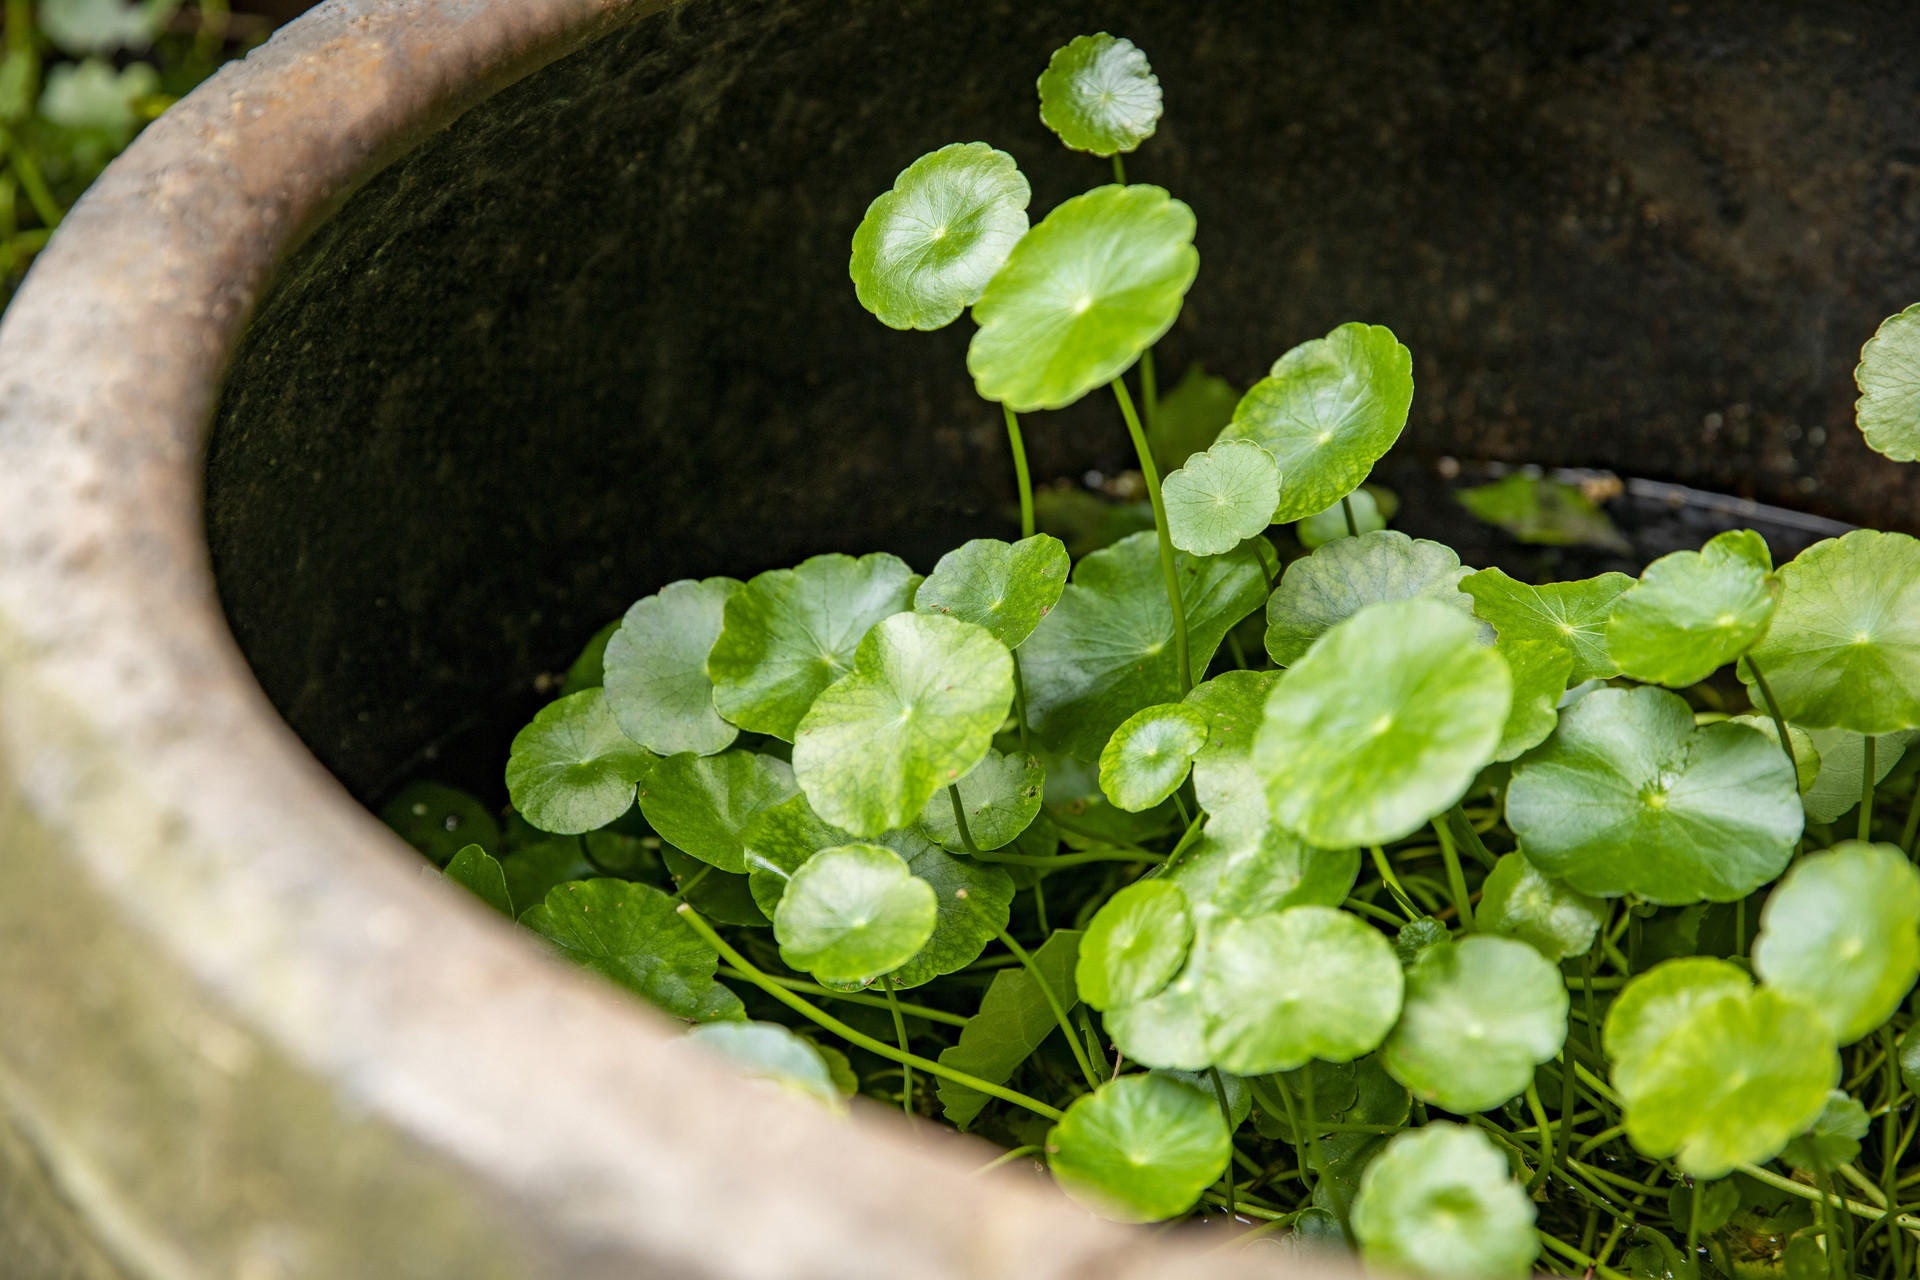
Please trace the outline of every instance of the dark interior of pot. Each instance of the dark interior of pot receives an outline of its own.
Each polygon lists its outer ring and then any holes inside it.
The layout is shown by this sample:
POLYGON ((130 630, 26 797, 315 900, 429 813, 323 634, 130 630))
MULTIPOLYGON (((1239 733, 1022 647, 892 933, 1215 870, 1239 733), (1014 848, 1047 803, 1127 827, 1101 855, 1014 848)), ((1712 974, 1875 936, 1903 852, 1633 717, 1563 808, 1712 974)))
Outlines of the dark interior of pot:
MULTIPOLYGON (((825 550, 893 550, 922 571, 961 537, 1006 532, 1012 485, 998 408, 977 399, 963 367, 969 322, 932 334, 891 332, 860 308, 846 275, 848 241, 869 200, 917 155, 951 141, 985 140, 1015 155, 1033 184, 1033 215, 1110 176, 1105 162, 1064 150, 1038 120, 1033 83, 1052 48, 1087 30, 1127 35, 1145 48, 1166 90, 1167 118, 1127 166, 1131 180, 1164 184, 1197 211, 1202 272, 1158 359, 1167 379, 1195 360, 1245 387, 1285 349, 1351 318, 1389 325, 1414 352, 1417 393, 1398 465, 1430 468, 1442 456, 1612 468, 1874 525, 1911 528, 1920 472, 1868 453, 1852 424, 1852 365, 1879 320, 1920 297, 1920 30, 1908 4, 1737 0, 1689 4, 1518 0, 1112 0, 687 0, 502 92, 378 177, 297 253, 257 314, 233 367, 209 444, 206 513, 215 571, 233 630, 274 704, 349 789, 375 803, 459 730, 531 710, 534 685, 637 597, 677 577, 751 573, 825 550)), ((1126 435, 1103 398, 1028 423, 1036 474, 1043 479, 1128 466, 1126 435)), ((496 780, 505 739, 486 738, 496 780)))

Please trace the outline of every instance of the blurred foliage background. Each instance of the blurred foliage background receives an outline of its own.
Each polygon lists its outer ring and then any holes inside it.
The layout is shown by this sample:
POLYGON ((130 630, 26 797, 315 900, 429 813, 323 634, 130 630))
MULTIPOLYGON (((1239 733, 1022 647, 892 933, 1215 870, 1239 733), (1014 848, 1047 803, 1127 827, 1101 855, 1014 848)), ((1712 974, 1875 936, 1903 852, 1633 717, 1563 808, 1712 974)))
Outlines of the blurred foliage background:
POLYGON ((4 55, 0 61, 0 307, 9 300, 22 275, 72 204, 107 164, 146 125, 230 58, 241 56, 267 38, 275 27, 310 7, 309 0, 4 0, 4 55))

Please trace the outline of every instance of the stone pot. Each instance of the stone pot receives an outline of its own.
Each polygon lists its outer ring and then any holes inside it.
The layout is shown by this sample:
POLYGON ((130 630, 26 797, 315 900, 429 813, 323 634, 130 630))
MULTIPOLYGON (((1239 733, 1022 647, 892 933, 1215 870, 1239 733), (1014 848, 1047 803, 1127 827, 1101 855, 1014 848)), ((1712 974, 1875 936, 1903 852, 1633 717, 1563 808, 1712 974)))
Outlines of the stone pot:
MULTIPOLYGON (((498 779, 497 734, 464 763, 443 752, 455 730, 513 710, 608 617, 673 577, 752 571, 823 549, 896 549, 921 567, 962 534, 999 529, 1007 487, 997 422, 963 377, 964 324, 931 336, 885 331, 854 304, 843 255, 864 204, 924 149, 984 137, 1020 157, 1043 210, 1106 171, 1053 145, 1034 117, 1030 85, 1051 48, 1102 27, 1139 40, 1166 84, 1170 116, 1130 169, 1187 197, 1201 218, 1202 278, 1160 361, 1169 377, 1193 358, 1246 383, 1285 347, 1355 316, 1391 325, 1415 351, 1419 390, 1408 451, 1627 469, 1894 527, 1910 523, 1910 474, 1865 452, 1849 426, 1852 355, 1879 319, 1920 295, 1920 122, 1908 84, 1920 31, 1898 4, 1479 1, 1448 6, 939 0, 330 0, 152 125, 70 215, 0 325, 0 1249, 10 1277, 935 1277, 1250 1274, 1275 1262, 1098 1224, 1021 1175, 968 1179, 981 1151, 881 1115, 845 1120, 704 1068, 649 1011, 563 967, 441 883, 360 806, 430 766, 498 779)), ((1124 466, 1123 436, 1091 403, 1029 430, 1042 476, 1124 466)))

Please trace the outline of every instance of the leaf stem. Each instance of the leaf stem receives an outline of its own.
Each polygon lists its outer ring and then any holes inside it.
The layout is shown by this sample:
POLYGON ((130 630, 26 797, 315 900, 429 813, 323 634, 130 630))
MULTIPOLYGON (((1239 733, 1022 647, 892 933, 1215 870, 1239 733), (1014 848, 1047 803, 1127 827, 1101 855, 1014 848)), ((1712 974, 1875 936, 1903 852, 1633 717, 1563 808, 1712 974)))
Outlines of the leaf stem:
POLYGON ((1350 496, 1342 496, 1341 504, 1349 537, 1357 538, 1359 534, 1356 518, 1350 500, 1350 496))
POLYGON ((1797 787, 1799 774, 1796 754, 1793 747, 1788 727, 1769 684, 1749 652, 1744 659, 1771 717, 1774 721, 1781 745, 1790 764, 1793 768, 1797 787))
MULTIPOLYGON (((1891 1023, 1881 1028, 1885 1057, 1885 1082, 1887 1106, 1883 1119, 1882 1170, 1883 1194, 1888 1206, 1897 1204, 1898 1157, 1896 1153, 1898 1119, 1895 1104, 1900 1100, 1901 1084, 1896 1055, 1897 1049, 1891 1023)), ((1895 1277, 1902 1274, 1900 1238, 1897 1232, 1888 1231, 1888 1246, 1893 1256, 1891 1272, 1895 1277)))
POLYGON ((1054 869, 1099 862, 1160 863, 1166 861, 1166 855, 1154 854, 1133 847, 1089 850, 1078 853, 1049 856, 1012 854, 996 851, 983 851, 973 856, 982 863, 1040 867, 1054 869))
MULTIPOLYGON (((882 998, 855 992, 842 992, 804 981, 763 973, 762 977, 793 991, 873 1008, 888 1008, 890 1003, 882 998)), ((902 1001, 897 1006, 906 1014, 931 1021, 963 1028, 969 1020, 966 1016, 923 1005, 902 1001)), ((717 976, 744 981, 751 981, 746 974, 727 966, 720 966, 717 976)))
POLYGON ((1321 1151, 1319 1121, 1316 1109, 1313 1079, 1314 1059, 1309 1059, 1302 1069, 1301 1099, 1302 1107, 1306 1114, 1306 1129, 1310 1159, 1316 1175, 1316 1184, 1325 1177, 1327 1168, 1321 1151))
POLYGON ((1116 377, 1110 384, 1120 407, 1137 454, 1155 520, 1161 565, 1174 621, 1176 658, 1179 672, 1179 688, 1183 697, 1193 685, 1189 633, 1158 472, 1130 395, 1122 378, 1116 377))
MULTIPOLYGON (((1823 1198, 1818 1191, 1753 1164, 1736 1164, 1735 1169, 1774 1188, 1808 1200, 1819 1201, 1823 1198)), ((1882 1216, 1884 1210, 1835 1195, 1834 1200, 1855 1216, 1876 1219, 1882 1216)), ((1897 1225, 1912 1232, 1920 1233, 1920 1218, 1902 1214, 1895 1218, 1897 1225)))
POLYGON ((676 910, 742 977, 802 1016, 848 1042, 888 1060, 912 1066, 1057 1121, 1063 1118, 1063 1111, 1018 1092, 896 1048, 852 1028, 769 979, 732 947, 689 905, 682 903, 676 910))
MULTIPOLYGON (((1223 1081, 1217 1067, 1209 1065, 1208 1070, 1216 1096, 1216 1101, 1230 1138, 1234 1127, 1231 1110, 1223 1081)), ((1229 1158, 1224 1174, 1226 1211, 1230 1218, 1235 1215, 1235 1186, 1233 1172, 1233 1160, 1229 1158)))
POLYGON ((1597 1275, 1604 1280, 1629 1280, 1626 1276, 1559 1240, 1544 1230, 1537 1230, 1538 1234, 1543 1243, 1592 1275, 1597 1275))
POLYGON ((1410 921, 1430 917, 1416 905, 1396 877, 1382 847, 1370 846, 1371 856, 1378 872, 1393 898, 1410 921))
POLYGON ((1020 426, 1015 412, 1003 402, 1002 404, 1016 476, 1019 495, 1022 535, 1023 539, 1034 537, 1036 530, 1033 491, 1026 452, 1020 426))
POLYGON ((1121 156, 1117 151, 1111 158, 1116 183, 1125 185, 1127 181, 1124 164, 1121 156))
POLYGON ((1043 1148, 1038 1145, 1027 1145, 1014 1148, 974 1170, 971 1176, 978 1176, 994 1170, 1021 1158, 1034 1156, 1042 1152, 1043 1148))
POLYGON ((1876 736, 1866 734, 1863 738, 1863 763, 1862 794, 1859 807, 1858 830, 1857 838, 1864 843, 1871 839, 1871 821, 1876 781, 1876 736))
POLYGON ((965 888, 955 890, 954 897, 968 907, 983 923, 987 923, 1002 943, 1014 954, 1041 992, 1062 1031, 1090 1089, 1098 1089, 1101 1082, 1090 1061, 1082 1044, 1055 992, 1029 953, 1003 928, 995 924, 970 898, 965 888))
MULTIPOLYGON (((904 1058, 910 1058, 909 1042, 901 1009, 896 994, 893 978, 890 973, 882 977, 886 1001, 895 1027, 897 1042, 904 1058)), ((914 1083, 913 1069, 910 1062, 903 1062, 903 1088, 902 1101, 903 1111, 911 1118, 914 1113, 913 1103, 914 1083)))
POLYGON ((1456 803, 1449 814, 1449 820, 1453 823, 1455 836, 1466 849, 1490 871, 1497 865, 1497 859, 1486 847, 1462 803, 1456 803))
POLYGON ((1913 856, 1916 835, 1920 833, 1920 773, 1916 773, 1914 789, 1910 797, 1908 811, 1901 838, 1901 846, 1911 860, 1913 856))
POLYGON ((972 836, 965 816, 964 805, 957 784, 949 784, 948 790, 959 834, 965 850, 968 854, 976 857, 981 853, 972 836))
POLYGON ((1158 420, 1159 400, 1157 389, 1157 377, 1152 348, 1150 347, 1142 353, 1139 363, 1142 402, 1140 406, 1144 422, 1150 434, 1155 428, 1158 420))
POLYGON ((1555 1146, 1552 1123, 1540 1098, 1536 1082, 1530 1080, 1525 1091, 1525 1100, 1537 1128, 1537 1142, 1540 1154, 1541 1168, 1536 1175, 1534 1189, 1545 1182, 1547 1175, 1553 1170, 1555 1146))
POLYGON ((1449 889, 1462 928, 1468 933, 1477 932, 1477 924, 1473 912, 1471 899, 1457 852, 1445 818, 1436 818, 1430 823, 1439 840, 1449 889))

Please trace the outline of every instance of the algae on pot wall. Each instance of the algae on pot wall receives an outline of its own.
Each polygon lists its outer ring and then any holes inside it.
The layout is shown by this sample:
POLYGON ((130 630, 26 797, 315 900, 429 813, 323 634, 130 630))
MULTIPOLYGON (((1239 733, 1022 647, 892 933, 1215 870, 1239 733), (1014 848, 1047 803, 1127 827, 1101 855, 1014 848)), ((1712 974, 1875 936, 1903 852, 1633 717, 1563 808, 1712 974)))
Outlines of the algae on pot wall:
MULTIPOLYGON (((954 142, 911 163, 851 233, 850 284, 862 304, 894 329, 941 329, 971 310, 967 370, 1007 430, 1023 536, 954 546, 923 577, 895 555, 825 554, 751 577, 679 581, 640 601, 511 743, 506 824, 459 848, 422 815, 465 813, 457 796, 411 788, 388 811, 458 881, 577 961, 695 1027, 716 1068, 773 1080, 833 1108, 854 1095, 979 1134, 1050 1172, 1067 1196, 1121 1222, 1210 1219, 1256 1239, 1347 1245, 1378 1267, 1442 1276, 1826 1274, 1900 1274, 1919 1257, 1920 1219, 1902 1214, 1913 1134, 1906 998, 1920 972, 1919 761, 1892 763, 1920 724, 1920 540, 1865 529, 1821 542, 1780 566, 1759 534, 1733 530, 1624 575, 1530 584, 1389 528, 1391 495, 1362 485, 1401 437, 1416 396, 1413 355, 1386 327, 1351 321, 1284 351, 1211 430, 1168 429, 1152 356, 1201 268, 1194 211, 1160 186, 1127 182, 1125 157, 1155 136, 1163 99, 1143 52, 1102 32, 1057 49, 1038 81, 1040 117, 1069 148, 1104 159, 1114 178, 1031 217, 1031 186, 1012 156, 984 142, 954 142), (1037 415, 1105 397, 1137 463, 1148 528, 1087 536, 1075 557, 1043 524, 1026 456, 1037 415), (1184 442, 1164 477, 1155 444, 1184 442)), ((1920 436, 1920 324, 1903 312, 1862 353, 1860 423, 1872 447, 1909 459, 1920 436)))

